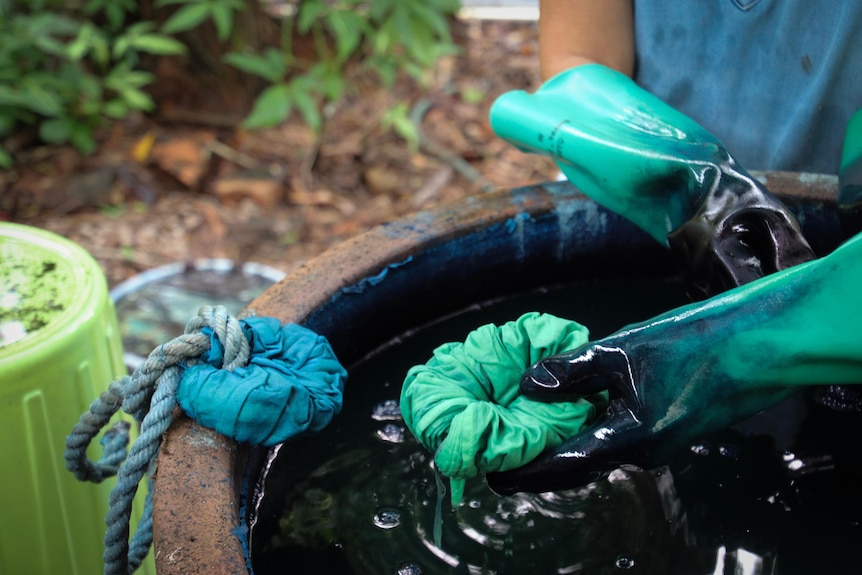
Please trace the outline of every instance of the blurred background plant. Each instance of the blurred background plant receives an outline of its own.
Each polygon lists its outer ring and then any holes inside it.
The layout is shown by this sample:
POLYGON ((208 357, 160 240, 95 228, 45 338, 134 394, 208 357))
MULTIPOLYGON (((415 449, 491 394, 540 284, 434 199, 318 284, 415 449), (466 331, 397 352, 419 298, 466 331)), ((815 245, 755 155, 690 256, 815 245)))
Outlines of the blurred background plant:
MULTIPOLYGON (((41 0, 5 0, 0 3, 0 141, 26 126, 37 128, 39 137, 46 143, 60 144, 69 142, 84 154, 95 151, 94 129, 110 119, 122 119, 133 111, 151 111, 154 107, 153 99, 144 89, 155 77, 145 69, 145 56, 150 55, 182 54, 187 50, 183 44, 160 31, 154 21, 136 21, 137 6, 135 0, 90 0, 85 3, 41 0)), ((10 153, 0 146, 0 166, 10 167, 12 160, 10 153)))
MULTIPOLYGON (((113 120, 121 120, 135 112, 155 112, 158 102, 152 95, 159 57, 181 57, 206 64, 217 75, 224 75, 228 67, 254 78, 254 95, 241 126, 248 129, 276 126, 296 112, 318 134, 323 128, 326 104, 340 100, 351 88, 345 84, 345 65, 354 64, 375 75, 378 82, 390 87, 401 74, 421 83, 439 57, 457 52, 449 27, 460 0, 78 0, 0 0, 0 143, 23 130, 32 129, 43 142, 54 144, 70 143, 84 154, 96 150, 95 130, 113 120), (273 38, 259 34, 261 17, 269 29, 277 31, 273 38), (199 38, 214 33, 218 47, 199 38), (246 25, 249 20, 259 21, 257 26, 246 25)), ((412 143, 416 141, 415 126, 408 119, 409 106, 400 102, 385 114, 386 126, 412 143)), ((0 167, 12 166, 14 146, 0 146, 0 167)))

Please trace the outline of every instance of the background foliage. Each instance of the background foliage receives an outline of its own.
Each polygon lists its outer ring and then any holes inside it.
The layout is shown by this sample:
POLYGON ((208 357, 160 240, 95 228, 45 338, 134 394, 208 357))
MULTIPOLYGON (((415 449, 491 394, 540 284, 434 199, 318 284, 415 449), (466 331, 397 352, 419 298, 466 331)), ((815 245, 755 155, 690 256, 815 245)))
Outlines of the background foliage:
MULTIPOLYGON (((342 97, 348 88, 344 81, 344 67, 350 63, 372 70, 384 85, 392 85, 401 73, 419 80, 440 56, 456 51, 448 22, 459 6, 459 0, 300 0, 280 4, 279 26, 281 31, 277 42, 257 48, 235 23, 255 0, 155 0, 155 6, 164 16, 143 18, 138 0, 87 0, 75 2, 44 0, 0 0, 0 142, 28 126, 36 129, 45 143, 70 143, 85 154, 95 150, 94 130, 113 119, 122 119, 134 111, 153 112, 157 106, 147 89, 156 79, 152 72, 155 57, 186 55, 190 49, 188 39, 205 25, 213 25, 219 42, 226 46, 223 63, 263 79, 264 85, 242 125, 248 129, 274 126, 296 112, 318 133, 323 127, 323 106, 342 97), (295 37, 311 37, 314 53, 299 55, 294 48, 295 37)), ((403 102, 384 114, 386 125, 413 142, 416 137, 403 102)), ((14 158, 0 145, 0 166, 10 167, 14 158)))

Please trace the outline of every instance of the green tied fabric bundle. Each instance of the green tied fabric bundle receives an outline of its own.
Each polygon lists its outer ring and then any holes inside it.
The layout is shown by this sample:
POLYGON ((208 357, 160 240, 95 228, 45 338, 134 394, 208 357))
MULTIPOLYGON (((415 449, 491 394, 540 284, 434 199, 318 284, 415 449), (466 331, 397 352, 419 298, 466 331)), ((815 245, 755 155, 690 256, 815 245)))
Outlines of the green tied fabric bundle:
POLYGON ((435 349, 430 360, 409 370, 401 392, 401 411, 407 427, 427 449, 435 453, 435 462, 439 471, 451 479, 452 505, 460 504, 466 479, 488 472, 509 470, 525 465, 547 448, 556 446, 579 432, 607 403, 606 394, 599 394, 573 402, 545 403, 530 400, 518 393, 521 373, 540 359, 579 347, 588 341, 588 330, 578 323, 546 314, 531 312, 501 326, 485 325, 470 333, 464 342, 447 343, 435 349))

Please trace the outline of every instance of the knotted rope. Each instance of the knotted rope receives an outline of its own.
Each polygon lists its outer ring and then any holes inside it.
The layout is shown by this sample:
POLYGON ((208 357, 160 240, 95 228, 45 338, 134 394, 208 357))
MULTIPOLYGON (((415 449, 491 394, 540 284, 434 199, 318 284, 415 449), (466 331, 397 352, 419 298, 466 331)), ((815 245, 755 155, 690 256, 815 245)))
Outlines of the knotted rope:
POLYGON ((143 518, 129 542, 131 507, 139 485, 154 463, 164 434, 178 405, 204 425, 238 440, 273 445, 305 430, 322 428, 340 409, 346 371, 339 365, 326 339, 298 325, 281 326, 277 319, 265 318, 234 319, 222 306, 204 306, 186 326, 184 334, 156 348, 132 374, 113 381, 84 414, 66 439, 65 466, 81 481, 99 482, 116 474, 118 480, 110 495, 103 568, 106 575, 125 575, 138 569, 152 542, 152 482, 149 478, 143 518), (86 451, 90 443, 120 408, 140 423, 140 433, 127 454, 129 424, 114 425, 100 440, 106 451, 98 463, 87 460, 86 451))

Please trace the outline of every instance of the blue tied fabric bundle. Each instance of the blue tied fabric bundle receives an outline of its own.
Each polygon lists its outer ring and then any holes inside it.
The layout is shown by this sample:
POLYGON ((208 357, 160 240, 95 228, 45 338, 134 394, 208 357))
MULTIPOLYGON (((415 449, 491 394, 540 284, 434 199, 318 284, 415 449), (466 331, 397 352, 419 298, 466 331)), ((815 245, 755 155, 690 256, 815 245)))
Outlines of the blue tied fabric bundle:
POLYGON ((104 568, 105 575, 125 575, 134 571, 142 562, 152 542, 152 488, 147 495, 144 513, 130 542, 128 535, 133 503, 140 481, 151 471, 164 435, 178 406, 203 425, 241 442, 271 446, 307 431, 320 431, 341 410, 343 389, 347 376, 325 337, 296 324, 281 325, 277 319, 256 317, 240 320, 231 317, 223 306, 203 306, 187 325, 184 334, 156 348, 132 374, 113 381, 81 417, 66 440, 65 465, 79 480, 98 483, 116 474, 117 482, 111 493, 105 537, 104 568), (89 461, 86 452, 90 443, 121 408, 141 424, 139 436, 125 455, 129 437, 129 424, 121 423, 107 430, 101 442, 106 452, 98 462, 89 461))
POLYGON ((249 343, 250 353, 248 364, 229 371, 221 369, 224 353, 223 345, 210 327, 201 331, 210 337, 210 349, 200 364, 187 368, 180 383, 177 396, 178 403, 188 415, 205 426, 242 442, 272 446, 305 431, 320 431, 341 411, 343 389, 347 374, 324 337, 296 324, 281 325, 275 318, 252 317, 239 322, 249 343))

